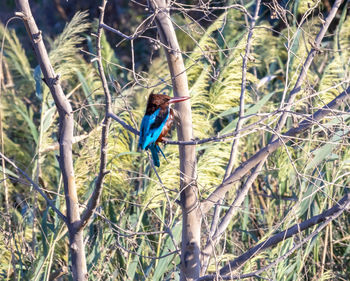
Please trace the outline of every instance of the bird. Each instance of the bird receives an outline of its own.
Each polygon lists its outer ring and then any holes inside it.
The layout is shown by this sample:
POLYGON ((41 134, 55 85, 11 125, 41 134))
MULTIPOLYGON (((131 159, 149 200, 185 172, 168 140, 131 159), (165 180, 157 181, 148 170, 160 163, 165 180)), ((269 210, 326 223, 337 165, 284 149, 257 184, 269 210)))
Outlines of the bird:
POLYGON ((163 138, 166 136, 171 127, 173 123, 174 117, 174 112, 172 108, 170 108, 170 104, 181 102, 189 99, 191 97, 175 97, 171 98, 170 96, 163 94, 157 94, 151 93, 148 99, 146 110, 145 114, 142 120, 140 130, 140 135, 138 147, 144 150, 150 150, 151 152, 153 161, 155 166, 159 167, 160 165, 158 154, 160 152, 165 159, 165 156, 158 144, 164 140, 163 138))

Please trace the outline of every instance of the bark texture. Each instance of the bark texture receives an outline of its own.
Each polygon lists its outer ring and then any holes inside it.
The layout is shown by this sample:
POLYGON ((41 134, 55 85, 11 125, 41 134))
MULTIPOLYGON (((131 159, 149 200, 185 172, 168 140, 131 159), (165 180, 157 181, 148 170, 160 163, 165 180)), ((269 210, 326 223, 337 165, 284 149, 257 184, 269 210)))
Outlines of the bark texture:
MULTIPOLYGON (((196 171, 195 146, 179 146, 180 162, 180 177, 181 203, 183 215, 183 222, 181 252, 181 280, 193 280, 199 277, 200 271, 200 251, 201 217, 199 210, 199 206, 198 189, 196 183, 196 171)), ((175 32, 170 16, 168 3, 164 0, 150 0, 150 7, 155 15, 155 20, 160 38, 164 46, 169 68, 171 74, 174 96, 188 96, 188 86, 184 63, 175 32)), ((178 137, 179 141, 189 141, 193 138, 192 125, 191 109, 189 100, 177 104, 176 109, 179 113, 180 123, 177 127, 178 137)))
POLYGON ((59 81, 59 76, 56 75, 50 62, 48 54, 42 38, 42 33, 38 28, 32 15, 28 0, 16 0, 17 10, 16 15, 22 18, 29 36, 42 72, 44 77, 45 82, 49 88, 55 102, 59 115, 59 139, 60 153, 59 162, 62 173, 67 211, 67 224, 69 232, 70 251, 72 266, 73 279, 79 281, 87 280, 87 270, 85 256, 85 252, 83 240, 83 232, 81 228, 78 232, 76 227, 80 220, 79 207, 74 175, 72 151, 73 134, 74 124, 72 108, 68 100, 64 94, 59 81))

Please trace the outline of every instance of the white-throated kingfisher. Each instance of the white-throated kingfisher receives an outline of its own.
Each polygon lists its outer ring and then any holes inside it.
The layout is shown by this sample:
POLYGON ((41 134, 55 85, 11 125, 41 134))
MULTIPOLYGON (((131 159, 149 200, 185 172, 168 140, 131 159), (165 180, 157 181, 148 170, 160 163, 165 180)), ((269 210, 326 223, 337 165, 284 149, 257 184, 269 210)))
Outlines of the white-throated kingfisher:
POLYGON ((149 149, 151 152, 153 160, 155 166, 159 167, 160 165, 158 154, 160 151, 165 158, 163 153, 158 145, 158 143, 162 141, 164 136, 166 136, 172 125, 174 118, 174 113, 172 108, 170 108, 170 104, 185 101, 191 97, 176 97, 172 98, 164 94, 153 94, 153 93, 149 96, 147 104, 146 111, 141 123, 139 145, 138 145, 142 150, 149 149))

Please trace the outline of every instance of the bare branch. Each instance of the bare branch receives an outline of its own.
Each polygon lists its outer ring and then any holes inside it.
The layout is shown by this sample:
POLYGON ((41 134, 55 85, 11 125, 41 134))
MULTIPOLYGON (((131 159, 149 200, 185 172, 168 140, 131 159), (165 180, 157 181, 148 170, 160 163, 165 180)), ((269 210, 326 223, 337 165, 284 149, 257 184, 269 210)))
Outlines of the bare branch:
POLYGON ((240 165, 230 177, 222 184, 206 199, 202 203, 202 212, 207 213, 212 205, 222 198, 229 189, 231 188, 232 184, 239 180, 251 170, 257 164, 264 159, 278 148, 283 145, 283 140, 288 141, 290 136, 294 136, 303 132, 311 127, 314 123, 319 121, 328 115, 332 113, 332 110, 340 106, 349 99, 350 89, 349 86, 346 90, 339 95, 333 100, 325 106, 317 111, 310 117, 304 120, 296 128, 292 128, 278 139, 270 143, 259 151, 249 159, 240 165))
POLYGON ((97 62, 101 80, 105 96, 105 115, 102 127, 101 137, 100 158, 100 168, 99 173, 97 177, 95 188, 92 194, 86 209, 82 215, 82 218, 77 228, 78 230, 82 228, 86 225, 93 214, 99 202, 103 187, 104 178, 108 172, 106 169, 107 165, 107 155, 108 137, 110 124, 111 102, 111 96, 109 90, 107 80, 104 71, 102 62, 101 45, 101 38, 103 30, 102 25, 104 18, 104 14, 107 1, 103 0, 100 8, 99 29, 98 27, 96 47, 97 51, 97 62))
MULTIPOLYGON (((291 227, 284 231, 278 233, 263 242, 260 243, 243 254, 231 262, 220 270, 220 275, 223 276, 228 274, 242 265, 251 258, 258 253, 283 241, 315 225, 320 223, 325 222, 319 229, 315 231, 308 237, 302 240, 302 242, 287 253, 291 254, 295 250, 300 247, 306 242, 312 238, 320 232, 326 225, 339 216, 350 207, 350 193, 348 193, 331 208, 322 213, 311 218, 301 223, 295 225, 291 227)), ((262 270, 257 271, 253 273, 255 276, 281 260, 286 257, 282 256, 280 258, 270 265, 262 270)), ((212 276, 204 276, 197 281, 210 280, 215 280, 216 275, 212 276)))
POLYGON ((126 123, 122 119, 112 112, 109 112, 109 117, 110 117, 116 121, 123 126, 123 127, 131 132, 136 135, 139 135, 139 131, 126 123))
POLYGON ((60 164, 64 179, 66 195, 67 194, 73 195, 74 198, 68 196, 67 205, 67 211, 68 221, 71 222, 76 221, 79 216, 78 208, 72 207, 76 205, 77 201, 74 179, 74 174, 71 148, 73 136, 73 119, 71 106, 65 96, 59 82, 59 77, 55 74, 48 57, 46 49, 43 42, 41 33, 38 29, 30 10, 29 5, 27 0, 19 0, 15 2, 21 11, 16 14, 21 16, 25 24, 27 30, 32 40, 32 43, 34 48, 42 71, 46 82, 49 87, 59 112, 60 116, 60 126, 59 130, 60 140, 60 164))
POLYGON ((70 249, 72 264, 73 279, 81 281, 86 280, 87 272, 83 239, 83 235, 82 231, 78 232, 74 231, 74 224, 80 221, 79 205, 75 181, 72 152, 72 147, 74 124, 72 108, 67 98, 64 94, 59 81, 59 75, 56 75, 52 66, 42 37, 42 33, 38 28, 31 12, 28 0, 16 0, 16 4, 19 11, 15 15, 21 17, 23 21, 29 36, 46 83, 49 88, 55 102, 59 115, 59 132, 60 154, 59 160, 60 168, 62 172, 65 194, 67 210, 67 225, 69 229, 70 243, 70 249))
MULTIPOLYGON (((180 175, 181 204, 183 215, 182 217, 183 221, 181 255, 181 269, 180 280, 192 280, 199 277, 200 273, 200 221, 201 221, 199 209, 198 188, 196 184, 196 166, 195 147, 191 146, 179 146, 180 162, 180 175)), ((165 51, 172 80, 173 90, 175 96, 188 96, 188 83, 181 51, 178 43, 174 27, 170 18, 168 1, 164 0, 149 0, 150 9, 155 13, 155 20, 162 43, 166 46, 165 51)), ((192 139, 193 135, 191 107, 189 101, 177 103, 176 108, 179 113, 179 119, 180 123, 177 127, 178 137, 180 141, 188 141, 192 139)))
MULTIPOLYGON (((330 24, 334 18, 339 8, 343 1, 344 0, 336 0, 323 25, 315 40, 312 44, 312 48, 308 54, 301 71, 300 75, 299 75, 295 85, 290 93, 287 103, 285 107, 286 112, 282 115, 277 125, 275 131, 280 132, 284 126, 288 116, 288 112, 292 106, 297 93, 301 90, 302 83, 305 79, 310 66, 316 54, 320 52, 321 43, 328 29, 330 24)), ((276 134, 271 141, 277 140, 276 134)), ((282 103, 279 107, 283 107, 282 103)))
MULTIPOLYGON (((53 143, 53 144, 48 146, 41 150, 40 149, 40 153, 46 153, 51 151, 58 150, 59 148, 59 143, 53 143)), ((73 144, 80 142, 85 139, 89 137, 89 134, 84 134, 77 136, 73 137, 72 145, 73 144)))
POLYGON ((102 28, 109 31, 117 34, 127 40, 133 40, 137 38, 141 35, 149 28, 153 21, 154 16, 152 13, 152 15, 146 18, 136 29, 133 35, 131 36, 129 36, 109 26, 102 22, 100 24, 100 28, 102 28), (142 30, 141 28, 142 26, 142 30))

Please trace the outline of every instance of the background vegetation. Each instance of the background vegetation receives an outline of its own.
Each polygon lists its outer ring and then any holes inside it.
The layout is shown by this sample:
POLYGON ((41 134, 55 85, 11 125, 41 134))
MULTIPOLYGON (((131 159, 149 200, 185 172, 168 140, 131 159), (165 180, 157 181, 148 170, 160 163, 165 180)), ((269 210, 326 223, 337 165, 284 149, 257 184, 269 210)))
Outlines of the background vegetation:
MULTIPOLYGON (((152 169, 147 154, 136 151, 138 138, 114 121, 109 136, 108 165, 110 172, 105 181, 101 204, 85 231, 87 261, 90 280, 179 280, 179 256, 175 254, 156 259, 178 249, 181 238, 181 208, 176 202, 179 198, 178 146, 168 144, 164 150, 168 161, 162 160, 158 172, 161 182, 152 169)), ((328 209, 346 193, 349 183, 349 125, 348 104, 337 117, 331 116, 274 153, 269 159, 219 244, 216 254, 209 267, 209 272, 215 272, 217 268, 273 234, 328 209)), ((215 10, 208 15, 183 1, 171 14, 186 64, 189 83, 195 138, 202 138, 234 132, 237 123, 242 75, 242 59, 246 46, 249 20, 240 9, 215 10)), ((252 48, 248 63, 245 126, 267 118, 241 138, 235 166, 246 160, 267 143, 280 113, 281 101, 292 88, 315 38, 333 2, 325 1, 279 1, 281 12, 268 1, 263 3, 253 35, 252 48)), ((4 19, 0 28, 3 45, 1 80, 1 127, 2 151, 37 182, 60 210, 65 210, 63 187, 58 163, 57 130, 58 114, 22 28, 13 19, 6 27, 4 19)), ((33 12, 43 33, 55 71, 61 75, 62 86, 75 111, 75 135, 80 139, 74 145, 74 162, 80 202, 83 207, 92 191, 98 171, 100 134, 104 99, 100 80, 94 61, 97 3, 86 6, 89 1, 57 2, 55 8, 36 0, 33 12), (45 14, 45 10, 54 12, 51 18, 45 14)), ((7 165, 0 191, 1 208, 0 225, 0 280, 70 280, 66 227, 26 180, 7 165)), ((108 32, 102 38, 104 65, 112 92, 114 113, 137 129, 144 113, 147 95, 152 91, 173 94, 163 49, 148 37, 158 38, 153 27, 133 43, 108 32)), ((286 130, 324 105, 349 86, 350 38, 349 4, 345 1, 338 12, 307 75, 287 123, 286 130)), ((350 222, 347 213, 327 226, 325 230, 293 254, 260 275, 273 280, 347 280, 350 275, 350 222)), ((201 197, 205 198, 223 179, 233 140, 227 139, 222 142, 197 145, 198 183, 201 197)), ((127 34, 132 34, 140 23, 149 15, 142 5, 127 1, 111 1, 106 12, 106 22, 127 34)), ((303 237, 297 236, 255 256, 240 271, 250 272, 263 266, 286 253, 303 237)), ((222 204, 226 211, 236 195, 233 189, 222 204)), ((255 8, 255 1, 238 1, 252 14, 255 8)), ((2 13, 3 19, 15 10, 12 2, 2 3, 9 14, 2 13)), ((203 232, 207 232, 210 224, 205 222, 203 232)), ((233 4, 216 2, 214 6, 233 4)), ((171 135, 176 140, 176 131, 171 135)), ((304 234, 313 232, 313 227, 304 234)))

